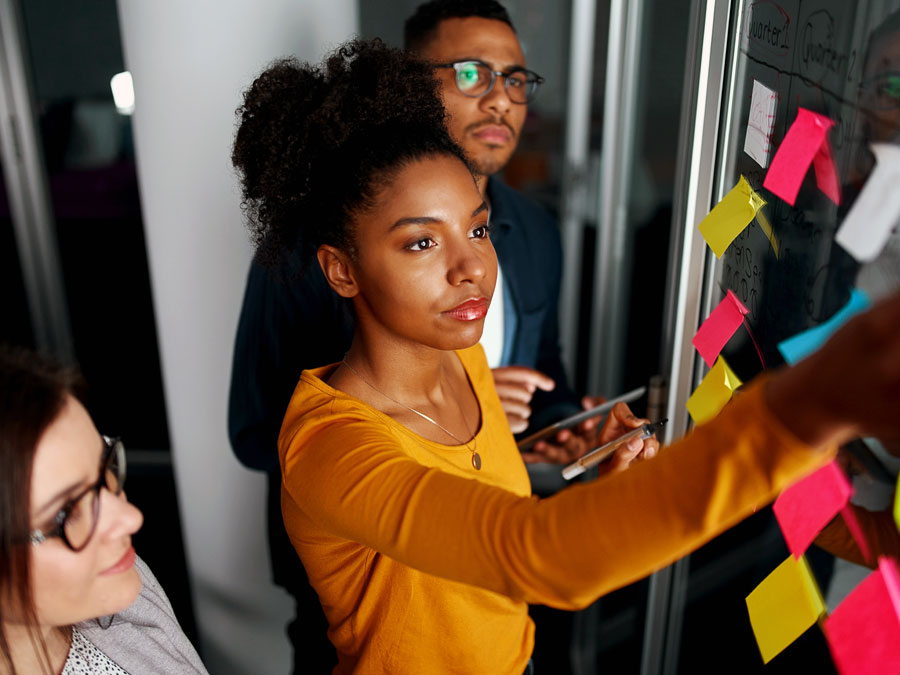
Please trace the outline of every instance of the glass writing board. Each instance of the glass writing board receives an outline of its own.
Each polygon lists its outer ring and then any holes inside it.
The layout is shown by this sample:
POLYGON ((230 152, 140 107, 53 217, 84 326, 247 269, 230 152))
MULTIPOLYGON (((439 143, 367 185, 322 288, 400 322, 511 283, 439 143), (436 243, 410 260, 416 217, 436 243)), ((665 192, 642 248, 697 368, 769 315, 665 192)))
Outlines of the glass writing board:
POLYGON ((827 320, 848 302, 854 286, 876 286, 866 290, 875 296, 899 283, 900 269, 894 236, 879 260, 863 266, 834 241, 835 233, 874 167, 870 142, 897 143, 900 126, 900 99, 892 96, 897 81, 890 79, 900 71, 900 2, 855 2, 844 0, 761 0, 743 3, 734 35, 730 116, 723 128, 719 183, 722 195, 743 175, 768 203, 762 209, 778 243, 778 254, 756 219, 729 247, 717 267, 717 280, 723 294, 729 287, 750 310, 747 319, 748 330, 739 331, 722 353, 742 380, 784 362, 776 346, 784 339, 827 320), (840 205, 833 203, 817 186, 813 167, 808 171, 793 206, 762 187, 768 165, 802 106, 835 122, 828 135, 841 188, 840 205), (767 131, 771 133, 769 155, 765 157, 767 131))

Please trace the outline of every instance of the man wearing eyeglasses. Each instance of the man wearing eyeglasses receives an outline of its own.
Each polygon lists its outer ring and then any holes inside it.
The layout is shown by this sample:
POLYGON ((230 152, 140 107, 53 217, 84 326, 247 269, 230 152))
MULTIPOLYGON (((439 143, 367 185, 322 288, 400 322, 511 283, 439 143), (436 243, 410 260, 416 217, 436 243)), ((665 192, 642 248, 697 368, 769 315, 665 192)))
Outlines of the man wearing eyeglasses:
MULTIPOLYGON (((541 426, 582 408, 566 382, 559 353, 557 305, 561 276, 561 244, 556 222, 545 210, 495 177, 510 159, 517 146, 530 102, 543 79, 526 68, 524 55, 506 10, 494 0, 436 0, 421 5, 405 24, 405 46, 433 64, 441 82, 449 129, 476 170, 479 186, 491 210, 492 239, 499 261, 498 279, 482 340, 511 429, 516 433, 541 426)), ((229 434, 234 451, 243 465, 269 473, 269 537, 274 583, 285 587, 297 600, 297 616, 287 629, 295 650, 295 672, 327 672, 338 660, 326 636, 327 625, 318 600, 285 533, 281 516, 277 439, 286 406, 302 370, 339 361, 349 347, 353 332, 353 317, 325 281, 315 261, 298 277, 305 263, 297 258, 275 274, 254 262, 249 275, 235 345, 229 408, 229 434)), ((565 431, 522 456, 527 460, 564 462, 590 448, 577 432, 565 431)), ((581 404, 592 405, 596 402, 588 396, 581 404)))
MULTIPOLYGON (((566 382, 560 358, 557 309, 561 275, 561 245, 556 221, 542 208, 502 182, 496 174, 504 168, 515 151, 526 118, 527 104, 533 100, 544 78, 528 69, 515 30, 505 9, 493 0, 456 1, 434 0, 421 5, 405 24, 404 46, 432 64, 440 79, 451 135, 460 144, 478 175, 479 186, 491 209, 491 236, 499 261, 498 282, 481 341, 494 374, 495 383, 513 432, 537 429, 582 407, 566 382)), ((566 432, 523 455, 526 461, 567 461, 587 449, 578 435, 566 432)), ((586 407, 599 402, 590 397, 582 402, 586 407)))

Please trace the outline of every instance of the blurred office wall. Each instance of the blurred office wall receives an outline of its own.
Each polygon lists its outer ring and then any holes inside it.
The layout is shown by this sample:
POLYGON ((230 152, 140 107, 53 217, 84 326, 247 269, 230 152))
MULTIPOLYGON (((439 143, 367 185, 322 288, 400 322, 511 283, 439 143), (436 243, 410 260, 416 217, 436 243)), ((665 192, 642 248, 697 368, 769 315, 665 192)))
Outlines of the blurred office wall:
POLYGON ((235 0, 154 1, 118 0, 126 67, 132 72, 135 90, 134 135, 168 416, 201 649, 211 673, 288 673, 290 652, 283 628, 292 610, 286 594, 270 583, 264 514, 264 478, 242 468, 230 453, 226 430, 227 397, 233 340, 251 249, 239 208, 239 189, 229 161, 235 113, 242 91, 265 65, 276 57, 291 54, 312 61, 357 31, 357 6, 350 0, 258 0, 252 3, 235 0))

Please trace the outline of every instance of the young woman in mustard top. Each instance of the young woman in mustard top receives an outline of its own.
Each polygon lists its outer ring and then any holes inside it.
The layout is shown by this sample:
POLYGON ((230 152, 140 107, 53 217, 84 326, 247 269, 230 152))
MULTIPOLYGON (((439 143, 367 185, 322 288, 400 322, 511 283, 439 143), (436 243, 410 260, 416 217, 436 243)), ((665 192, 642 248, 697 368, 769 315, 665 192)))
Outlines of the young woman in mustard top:
MULTIPOLYGON (((267 69, 246 92, 233 157, 241 175, 246 207, 261 258, 270 260, 298 247, 314 252, 331 289, 351 302, 356 318, 356 337, 342 362, 303 372, 287 411, 279 440, 285 525, 325 609, 342 673, 522 673, 528 666, 535 637, 527 602, 576 609, 677 559, 772 500, 782 488, 830 460, 834 444, 863 429, 897 435, 895 414, 900 398, 900 296, 855 321, 816 354, 793 368, 752 384, 715 419, 653 459, 540 500, 531 497, 528 478, 505 418, 478 341, 496 278, 496 260, 489 236, 489 212, 462 154, 447 133, 431 68, 377 43, 352 42, 339 50, 319 68, 284 60, 267 69)), ((640 423, 621 405, 598 433, 601 443, 640 423)))

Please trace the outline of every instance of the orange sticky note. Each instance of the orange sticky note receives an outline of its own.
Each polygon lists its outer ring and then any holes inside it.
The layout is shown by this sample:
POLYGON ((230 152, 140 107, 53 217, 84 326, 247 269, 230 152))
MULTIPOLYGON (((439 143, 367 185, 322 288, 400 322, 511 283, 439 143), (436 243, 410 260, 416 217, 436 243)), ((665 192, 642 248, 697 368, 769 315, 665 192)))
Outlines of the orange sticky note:
POLYGON ((871 573, 850 593, 824 622, 823 627, 837 671, 842 675, 896 675, 900 670, 900 576, 895 562, 888 557, 879 557, 878 569, 871 573))
POLYGON ((729 288, 725 297, 710 314, 694 336, 692 343, 698 351, 708 366, 712 367, 721 350, 742 323, 743 317, 749 311, 729 288))
POLYGON ((688 400, 686 407, 696 425, 700 425, 714 418, 732 397, 733 393, 742 383, 728 365, 724 358, 720 356, 688 400))
POLYGON ((852 488, 848 479, 836 462, 832 462, 783 491, 773 504, 773 510, 789 549, 795 557, 799 558, 807 549, 817 535, 847 504, 852 494, 852 488))
POLYGON ((731 243, 749 224, 762 206, 766 203, 759 194, 752 189, 744 176, 740 176, 738 183, 723 198, 700 223, 698 228, 702 236, 719 259, 731 243))
POLYGON ((766 664, 797 639, 826 613, 824 600, 805 557, 798 560, 790 556, 747 596, 746 601, 751 625, 763 660, 766 664))
POLYGON ((774 156, 762 186, 793 206, 804 178, 811 164, 813 164, 818 187, 836 204, 840 204, 840 192, 839 181, 827 135, 834 122, 826 117, 801 107, 798 111, 797 115, 774 156))

